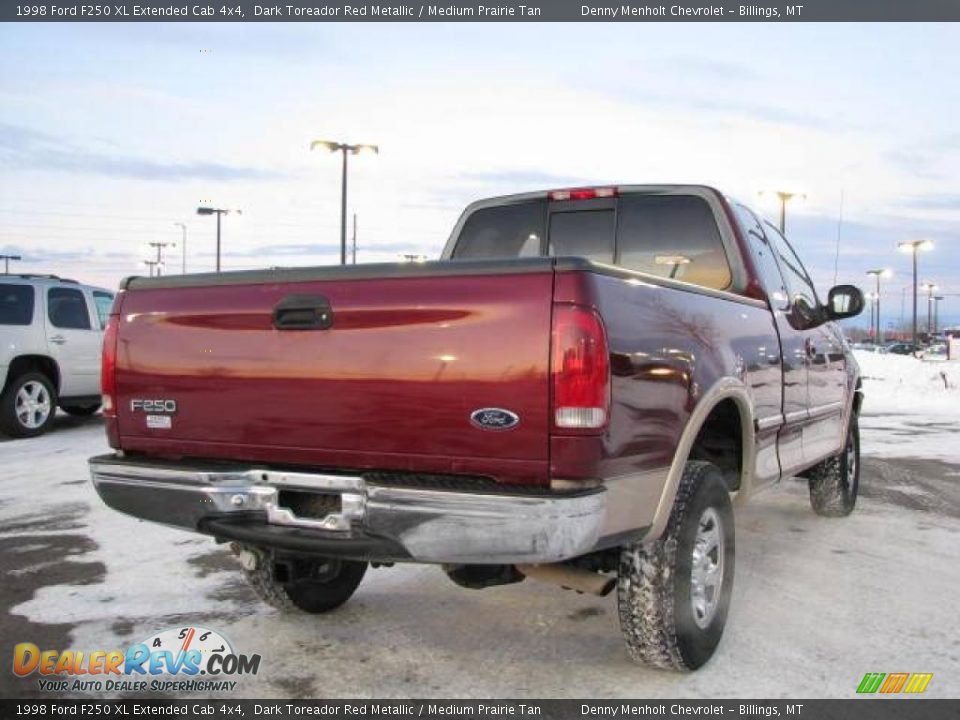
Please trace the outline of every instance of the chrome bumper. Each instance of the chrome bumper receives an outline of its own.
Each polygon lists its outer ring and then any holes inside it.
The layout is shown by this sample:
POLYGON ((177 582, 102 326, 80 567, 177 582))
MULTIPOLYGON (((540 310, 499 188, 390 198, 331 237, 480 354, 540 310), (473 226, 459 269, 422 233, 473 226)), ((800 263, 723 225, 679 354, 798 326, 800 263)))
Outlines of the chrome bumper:
POLYGON ((606 493, 602 490, 569 496, 466 492, 377 485, 366 482, 362 477, 293 472, 254 468, 229 471, 141 463, 113 456, 100 456, 89 460, 94 487, 106 504, 117 510, 147 520, 236 539, 262 536, 267 544, 288 534, 300 548, 312 547, 320 554, 356 555, 358 546, 369 559, 407 559, 420 562, 497 564, 554 562, 585 554, 596 546, 606 515, 606 493), (299 517, 278 502, 283 489, 339 496, 339 509, 321 518, 299 517), (371 540, 382 539, 385 547, 400 548, 401 553, 384 552, 391 557, 378 557, 371 540), (244 529, 232 534, 230 528, 244 529))

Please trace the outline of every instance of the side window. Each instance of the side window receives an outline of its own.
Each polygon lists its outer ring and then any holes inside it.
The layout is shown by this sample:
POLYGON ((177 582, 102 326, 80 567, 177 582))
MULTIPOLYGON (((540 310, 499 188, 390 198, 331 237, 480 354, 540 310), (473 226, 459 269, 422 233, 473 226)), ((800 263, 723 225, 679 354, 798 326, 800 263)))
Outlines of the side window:
POLYGON ((675 279, 715 289, 727 289, 732 281, 732 274, 714 214, 704 199, 690 195, 640 195, 626 195, 620 199, 618 225, 618 264, 624 267, 663 277, 675 279))
POLYGON ((544 233, 545 203, 541 200, 479 209, 469 216, 461 229, 452 257, 461 259, 535 257, 540 255, 542 238, 544 233))
POLYGON ((781 273, 774 255, 775 251, 770 245, 759 222, 752 212, 743 206, 737 204, 736 209, 737 217, 750 245, 757 269, 766 292, 774 309, 784 310, 789 307, 789 298, 781 273))
POLYGON ((791 301, 796 309, 807 319, 814 319, 818 306, 817 296, 813 285, 800 260, 782 234, 773 226, 769 223, 765 223, 765 233, 775 247, 780 265, 791 301))
POLYGON ((85 299, 82 292, 76 289, 66 288, 49 288, 47 297, 48 309, 48 318, 52 325, 58 328, 69 329, 82 329, 87 330, 91 329, 90 318, 85 299))
POLYGON ((614 262, 615 215, 613 209, 564 212, 554 212, 550 217, 549 256, 578 256, 609 264, 614 262))
POLYGON ((0 287, 0 325, 14 325, 27 326, 31 324, 33 318, 35 298, 33 286, 27 285, 9 284, 3 283, 0 287))
POLYGON ((113 295, 102 291, 94 291, 93 295, 101 330, 105 329, 113 302, 113 295))

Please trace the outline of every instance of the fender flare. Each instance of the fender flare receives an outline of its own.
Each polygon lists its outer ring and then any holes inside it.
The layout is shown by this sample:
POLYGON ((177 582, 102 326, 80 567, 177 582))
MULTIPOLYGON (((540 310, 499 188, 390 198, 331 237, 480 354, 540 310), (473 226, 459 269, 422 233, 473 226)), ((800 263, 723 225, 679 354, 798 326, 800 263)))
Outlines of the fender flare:
POLYGON ((739 489, 733 492, 735 502, 742 505, 750 495, 754 480, 756 460, 756 433, 754 419, 753 403, 747 387, 740 379, 725 377, 717 381, 702 397, 691 414, 682 432, 649 530, 644 539, 645 544, 658 539, 666 529, 682 475, 693 445, 706 419, 717 405, 723 400, 732 399, 737 405, 741 422, 742 457, 741 478, 739 489))

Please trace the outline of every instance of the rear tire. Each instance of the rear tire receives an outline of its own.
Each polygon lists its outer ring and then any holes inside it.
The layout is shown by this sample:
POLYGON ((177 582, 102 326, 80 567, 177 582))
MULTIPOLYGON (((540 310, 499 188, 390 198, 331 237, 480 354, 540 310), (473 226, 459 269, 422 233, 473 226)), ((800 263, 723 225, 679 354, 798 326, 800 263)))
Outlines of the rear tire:
POLYGON ((364 562, 327 558, 298 558, 295 562, 307 564, 303 569, 311 577, 298 579, 292 582, 280 582, 275 576, 273 559, 262 551, 243 548, 257 557, 253 568, 244 567, 245 576, 259 598, 266 603, 282 611, 301 611, 313 614, 328 612, 344 604, 353 594, 364 577, 368 564, 364 562))
POLYGON ((805 473, 808 480, 811 505, 816 514, 826 517, 843 517, 849 515, 855 507, 858 494, 860 469, 860 448, 857 416, 853 414, 851 418, 844 449, 838 454, 822 461, 805 473))
POLYGON ((81 417, 91 416, 97 412, 100 408, 102 404, 98 403, 97 404, 86 406, 62 405, 61 409, 68 414, 72 416, 81 417))
POLYGON ((28 372, 17 377, 9 382, 0 399, 0 430, 11 437, 20 438, 34 437, 42 434, 48 430, 55 417, 57 405, 56 389, 46 375, 38 372, 28 372))
POLYGON ((639 542, 622 548, 619 567, 618 602, 621 629, 630 655, 638 663, 668 669, 695 670, 710 659, 721 639, 728 611, 734 576, 735 538, 734 520, 728 488, 719 469, 709 462, 691 461, 685 467, 669 522, 663 535, 649 546, 639 542))

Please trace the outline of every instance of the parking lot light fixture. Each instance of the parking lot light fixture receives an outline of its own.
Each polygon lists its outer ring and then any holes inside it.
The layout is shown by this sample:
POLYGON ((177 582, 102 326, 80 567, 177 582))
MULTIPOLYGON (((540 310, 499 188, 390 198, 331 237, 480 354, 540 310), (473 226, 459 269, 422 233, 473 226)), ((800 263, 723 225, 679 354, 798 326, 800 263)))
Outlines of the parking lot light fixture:
POLYGON ((869 269, 866 274, 874 277, 876 282, 874 294, 875 298, 876 320, 876 331, 872 333, 875 341, 878 344, 882 342, 881 334, 880 307, 880 278, 891 278, 893 274, 889 268, 869 269))
POLYGON ((217 208, 206 206, 199 206, 196 211, 198 215, 216 215, 217 219, 216 232, 216 272, 220 273, 221 267, 221 216, 227 214, 233 213, 238 214, 242 214, 241 210, 235 209, 234 210, 221 208, 217 208))
POLYGON ((313 140, 310 145, 310 149, 325 151, 329 153, 340 152, 342 156, 341 199, 341 265, 346 265, 347 245, 347 183, 348 155, 379 154, 379 146, 375 144, 350 144, 325 140, 313 140))
POLYGON ((927 291, 928 297, 928 306, 927 329, 928 339, 933 333, 933 293, 939 289, 937 285, 929 280, 922 283, 922 287, 927 291))
POLYGON ((792 199, 806 199, 806 194, 801 192, 778 190, 761 190, 759 193, 760 196, 772 195, 776 197, 779 203, 779 228, 781 233, 785 235, 786 206, 792 199))
POLYGON ((934 243, 928 239, 917 239, 917 240, 898 242, 898 249, 903 252, 910 253, 912 257, 913 291, 912 343, 915 347, 917 344, 917 300, 918 286, 917 273, 918 265, 917 256, 920 251, 932 250, 934 243))

